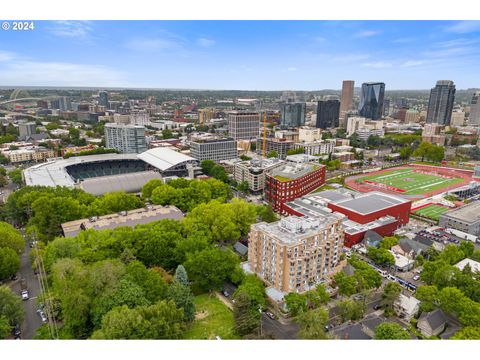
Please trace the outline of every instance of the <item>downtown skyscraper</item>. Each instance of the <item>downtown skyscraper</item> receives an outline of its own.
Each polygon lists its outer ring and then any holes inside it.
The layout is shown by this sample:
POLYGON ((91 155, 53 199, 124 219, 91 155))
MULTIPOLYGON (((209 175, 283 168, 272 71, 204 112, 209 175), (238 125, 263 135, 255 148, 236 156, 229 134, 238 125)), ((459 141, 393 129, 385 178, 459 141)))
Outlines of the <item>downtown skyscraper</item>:
POLYGON ((346 127, 346 123, 347 113, 351 110, 353 110, 353 106, 354 84, 354 80, 344 80, 342 84, 342 90, 341 95, 340 106, 339 125, 344 128, 346 127))
POLYGON ((473 125, 476 126, 480 125, 480 91, 478 91, 473 94, 471 102, 470 110, 469 125, 473 125))
POLYGON ((431 89, 426 120, 427 123, 434 123, 442 125, 450 125, 456 90, 453 81, 447 80, 439 80, 434 88, 431 89))
POLYGON ((339 116, 341 104, 339 100, 325 100, 323 101, 318 101, 317 108, 316 123, 316 127, 321 129, 334 128, 339 126, 339 116))
POLYGON ((359 106, 358 110, 360 115, 366 118, 373 120, 381 120, 383 113, 383 106, 385 91, 385 83, 379 82, 369 82, 362 84, 360 100, 359 106))
POLYGON ((305 125, 306 103, 287 103, 282 105, 281 110, 281 122, 280 124, 282 128, 298 127, 305 125))

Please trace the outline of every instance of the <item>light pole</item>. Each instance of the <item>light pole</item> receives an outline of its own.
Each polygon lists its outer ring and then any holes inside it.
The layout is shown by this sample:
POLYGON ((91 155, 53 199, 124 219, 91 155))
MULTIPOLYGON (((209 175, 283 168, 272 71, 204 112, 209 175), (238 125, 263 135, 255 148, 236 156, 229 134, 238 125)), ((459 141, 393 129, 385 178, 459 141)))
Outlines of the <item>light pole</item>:
POLYGON ((260 306, 259 309, 258 308, 260 315, 260 337, 262 337, 262 310, 260 306))

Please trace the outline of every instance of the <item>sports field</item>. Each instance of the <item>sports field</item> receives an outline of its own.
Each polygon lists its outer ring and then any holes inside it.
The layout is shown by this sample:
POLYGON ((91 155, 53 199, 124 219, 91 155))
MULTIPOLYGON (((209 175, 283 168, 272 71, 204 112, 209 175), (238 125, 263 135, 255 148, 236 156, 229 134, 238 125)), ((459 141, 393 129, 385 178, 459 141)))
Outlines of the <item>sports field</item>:
POLYGON ((361 183, 399 193, 406 195, 412 195, 423 194, 435 190, 462 183, 464 179, 457 177, 449 177, 435 174, 432 172, 421 171, 413 168, 403 168, 396 170, 388 171, 373 175, 358 178, 355 182, 361 183))
POLYGON ((433 220, 438 221, 441 215, 444 213, 449 211, 449 209, 445 207, 434 204, 432 204, 425 207, 413 211, 413 213, 433 220))

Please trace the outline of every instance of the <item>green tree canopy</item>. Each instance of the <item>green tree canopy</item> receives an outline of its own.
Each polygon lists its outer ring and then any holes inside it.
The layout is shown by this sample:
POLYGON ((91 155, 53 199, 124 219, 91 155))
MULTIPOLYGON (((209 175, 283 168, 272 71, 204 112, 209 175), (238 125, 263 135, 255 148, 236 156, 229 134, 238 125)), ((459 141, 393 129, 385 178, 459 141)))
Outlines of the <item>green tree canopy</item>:
POLYGON ((402 326, 396 323, 386 322, 382 323, 376 327, 374 339, 377 340, 407 340, 411 338, 408 332, 402 328, 402 326))
POLYGON ((0 286, 0 318, 6 319, 11 328, 16 325, 22 323, 24 316, 24 310, 21 298, 15 294, 6 286, 0 286))
POLYGON ((15 274, 18 270, 20 266, 20 257, 13 249, 5 247, 6 248, 0 248, 0 280, 6 279, 15 274))
POLYGON ((297 317, 296 322, 300 325, 300 329, 298 335, 300 339, 326 339, 325 327, 328 321, 328 312, 321 308, 319 308, 302 313, 297 317))

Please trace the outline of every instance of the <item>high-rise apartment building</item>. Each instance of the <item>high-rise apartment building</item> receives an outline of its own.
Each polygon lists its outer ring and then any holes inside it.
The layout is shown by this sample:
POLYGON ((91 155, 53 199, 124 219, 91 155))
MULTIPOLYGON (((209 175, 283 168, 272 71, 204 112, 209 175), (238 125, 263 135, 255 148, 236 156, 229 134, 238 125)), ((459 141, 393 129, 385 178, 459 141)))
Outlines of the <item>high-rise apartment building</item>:
POLYGON ((373 120, 378 120, 382 118, 383 112, 383 106, 385 91, 385 84, 381 82, 370 82, 362 84, 359 108, 358 108, 360 116, 373 120))
POLYGON ((450 125, 456 90, 453 81, 447 80, 439 80, 434 88, 431 89, 426 122, 429 123, 434 123, 442 125, 450 125))
POLYGON ((258 112, 244 111, 233 111, 228 113, 228 123, 229 135, 235 140, 250 140, 255 139, 259 136, 260 115, 258 112))
POLYGON ((141 153, 147 150, 145 134, 145 127, 141 126, 126 124, 109 123, 105 125, 105 135, 106 147, 116 149, 122 153, 141 153))
POLYGON ((200 139, 194 140, 190 142, 191 152, 191 156, 196 159, 201 161, 206 160, 212 160, 216 162, 226 160, 234 159, 238 157, 237 147, 237 143, 234 139, 230 138, 211 138, 213 139, 202 140, 200 139))
POLYGON ((419 111, 414 109, 411 109, 407 111, 405 115, 405 122, 408 123, 416 123, 418 122, 420 117, 420 113, 419 111))
POLYGON ((461 111, 456 111, 452 112, 451 122, 450 125, 454 127, 460 127, 464 125, 465 121, 465 112, 461 111))
POLYGON ((282 105, 281 110, 281 124, 280 122, 281 127, 286 128, 293 127, 297 127, 305 125, 306 105, 305 103, 287 103, 282 105))
POLYGON ((284 293, 309 291, 314 288, 320 283, 326 280, 336 272, 340 270, 339 264, 344 240, 342 221, 344 217, 339 214, 326 214, 315 218, 291 216, 270 224, 264 222, 253 224, 249 235, 248 262, 250 270, 257 274, 268 286, 284 293))
POLYGON ((480 125, 480 91, 478 91, 473 94, 470 109, 469 125, 472 125, 476 126, 480 125))
POLYGON ((339 118, 341 103, 337 100, 328 100, 324 101, 318 101, 317 106, 316 127, 321 129, 334 128, 339 126, 339 118))
POLYGON ((129 116, 130 125, 131 124, 145 126, 150 125, 150 121, 149 114, 145 111, 132 111, 129 116))
POLYGON ((59 110, 63 111, 67 111, 72 110, 72 106, 70 98, 64 96, 59 98, 59 110))
POLYGON ((108 109, 108 92, 104 91, 100 91, 99 94, 99 105, 104 106, 108 109))

